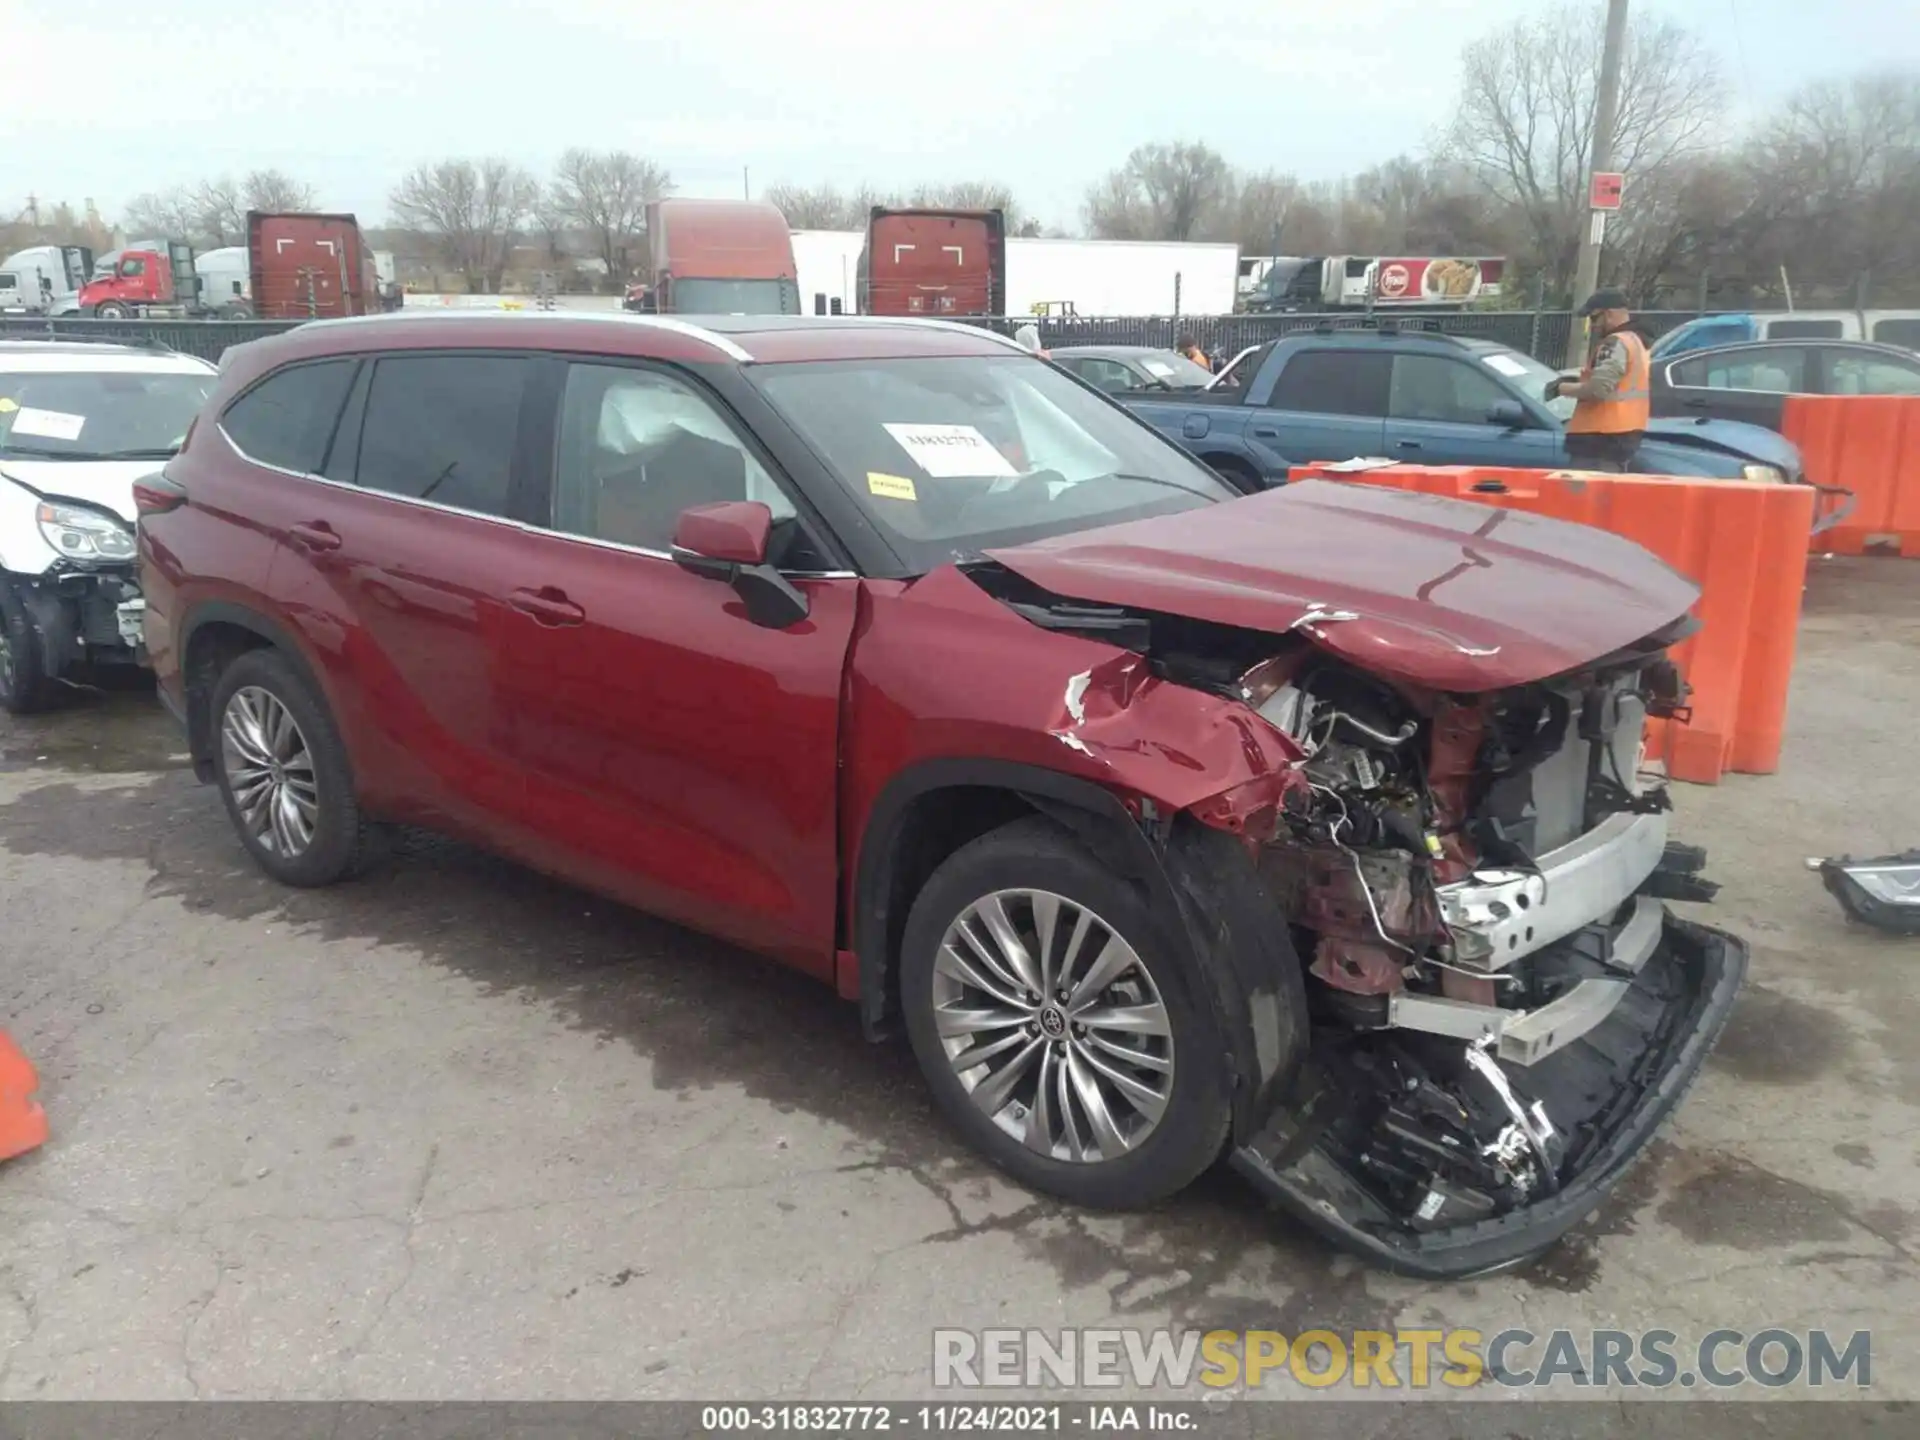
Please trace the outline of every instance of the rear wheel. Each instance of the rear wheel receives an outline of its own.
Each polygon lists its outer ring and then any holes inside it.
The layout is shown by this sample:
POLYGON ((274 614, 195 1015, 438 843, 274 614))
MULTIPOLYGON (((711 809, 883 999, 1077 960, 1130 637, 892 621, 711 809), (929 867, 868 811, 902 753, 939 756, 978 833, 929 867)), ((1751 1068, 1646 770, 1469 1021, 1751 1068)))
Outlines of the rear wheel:
POLYGON ((0 708, 18 716, 47 709, 55 699, 56 686, 46 671, 39 632, 8 580, 0 579, 0 708))
POLYGON ((280 651, 259 648, 239 655, 222 675, 212 697, 216 776, 229 816, 246 849, 261 868, 281 882, 303 887, 324 886, 355 873, 370 856, 376 831, 360 812, 345 751, 323 700, 280 651))
POLYGON ((1230 1120, 1229 1088, 1218 1024, 1139 894, 1051 821, 1033 819, 1010 824, 963 847, 938 868, 913 905, 905 931, 901 973, 902 1010, 916 1055, 942 1110, 978 1149, 1025 1184, 1081 1204, 1110 1208, 1140 1207, 1178 1192, 1219 1156, 1230 1120))
POLYGON ((1256 493, 1265 488, 1261 478, 1251 465, 1244 461, 1230 456, 1215 456, 1204 462, 1229 484, 1244 494, 1256 493))

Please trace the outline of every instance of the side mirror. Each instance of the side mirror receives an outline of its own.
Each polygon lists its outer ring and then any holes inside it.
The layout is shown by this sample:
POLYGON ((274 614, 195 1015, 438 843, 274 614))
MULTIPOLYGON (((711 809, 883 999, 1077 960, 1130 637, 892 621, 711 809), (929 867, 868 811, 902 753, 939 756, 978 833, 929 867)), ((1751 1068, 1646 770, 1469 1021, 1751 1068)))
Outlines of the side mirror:
POLYGON ((1489 423, 1511 429, 1526 428, 1530 423, 1530 414, 1520 402, 1513 400, 1500 400, 1489 407, 1486 418, 1489 423))
POLYGON ((750 621, 763 627, 783 629, 808 616, 808 599, 767 562, 773 514, 764 502, 728 501, 689 507, 677 518, 671 554, 676 565, 690 573, 730 585, 745 603, 750 621))

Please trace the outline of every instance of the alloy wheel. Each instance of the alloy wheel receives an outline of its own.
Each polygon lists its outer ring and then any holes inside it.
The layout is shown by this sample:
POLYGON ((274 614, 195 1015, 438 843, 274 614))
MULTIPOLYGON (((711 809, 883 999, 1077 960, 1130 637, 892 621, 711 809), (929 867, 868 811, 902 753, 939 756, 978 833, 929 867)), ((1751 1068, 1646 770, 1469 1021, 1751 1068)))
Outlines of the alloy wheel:
POLYGON ((319 796, 313 758, 305 737, 286 705, 265 688, 249 686, 237 689, 228 700, 222 720, 221 737, 224 769, 237 812, 250 838, 265 851, 290 858, 302 854, 312 842, 319 815, 319 796))
POLYGON ((1070 1162, 1106 1162, 1135 1149, 1158 1127, 1171 1095, 1174 1073, 1173 1025, 1157 985, 1136 949, 1092 910, 1046 890, 998 890, 968 905, 947 929, 932 968, 934 1016, 943 1050, 970 1099, 1002 1130, 1038 1154, 1070 1162))

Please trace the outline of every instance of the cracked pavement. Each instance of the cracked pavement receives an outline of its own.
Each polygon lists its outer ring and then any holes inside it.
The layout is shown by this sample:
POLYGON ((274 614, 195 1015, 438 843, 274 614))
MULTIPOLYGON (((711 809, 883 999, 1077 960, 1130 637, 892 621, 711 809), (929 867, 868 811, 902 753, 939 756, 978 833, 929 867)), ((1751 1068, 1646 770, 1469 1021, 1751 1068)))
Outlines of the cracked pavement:
POLYGON ((1874 1399, 1912 1399, 1919 1319, 1920 1071, 1914 945, 1849 927, 1801 858, 1912 847, 1911 720, 1920 707, 1920 566, 1888 560, 1814 562, 1783 772, 1681 791, 1681 835, 1710 847, 1719 919, 1754 944, 1752 979, 1718 1054, 1665 1136, 1601 1214, 1524 1271, 1461 1285, 1430 1285, 1371 1272, 1300 1233, 1224 1172, 1151 1214, 1089 1214, 1028 1194, 976 1161, 934 1116, 906 1049, 866 1046, 853 1008, 802 977, 452 843, 416 836, 370 877, 326 892, 284 890, 252 870, 148 691, 89 696, 32 723, 0 721, 0 1020, 39 1066, 53 1140, 0 1172, 0 1399, 908 1398, 928 1395, 932 1327, 1123 1325, 1280 1329, 1445 1325, 1753 1331, 1770 1325, 1874 1330, 1874 1399))

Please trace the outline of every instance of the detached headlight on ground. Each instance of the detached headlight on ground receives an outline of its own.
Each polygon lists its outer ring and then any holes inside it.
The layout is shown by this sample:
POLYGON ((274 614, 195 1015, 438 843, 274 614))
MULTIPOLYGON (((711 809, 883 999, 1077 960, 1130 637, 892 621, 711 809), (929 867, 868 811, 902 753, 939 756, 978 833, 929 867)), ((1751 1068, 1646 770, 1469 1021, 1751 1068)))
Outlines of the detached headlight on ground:
POLYGON ((133 558, 136 549, 132 532, 118 520, 93 510, 53 503, 41 503, 35 511, 39 529, 49 545, 61 555, 80 560, 124 560, 133 558))
POLYGON ((1784 483, 1787 477, 1781 468, 1772 465, 1754 463, 1743 466, 1743 478, 1748 481, 1762 483, 1784 483))
POLYGON ((1850 856, 1808 860, 1809 867, 1820 873, 1826 886, 1849 914, 1880 929, 1903 934, 1920 934, 1920 850, 1856 861, 1850 856))

